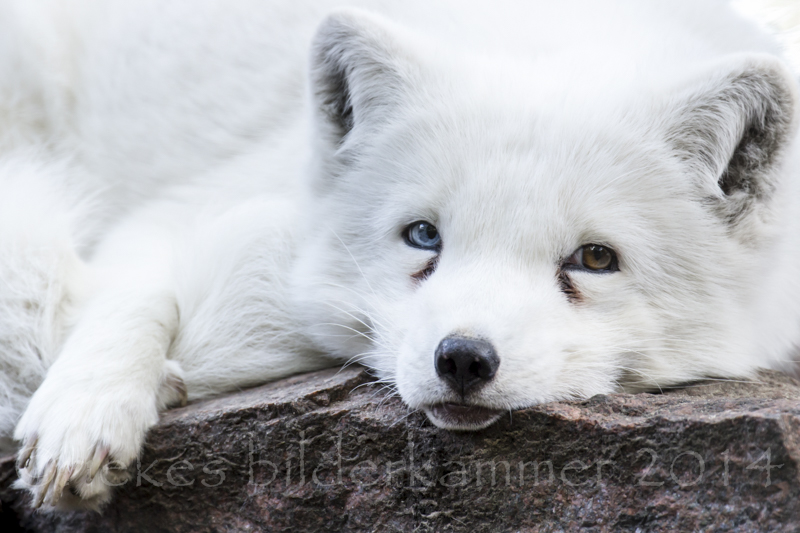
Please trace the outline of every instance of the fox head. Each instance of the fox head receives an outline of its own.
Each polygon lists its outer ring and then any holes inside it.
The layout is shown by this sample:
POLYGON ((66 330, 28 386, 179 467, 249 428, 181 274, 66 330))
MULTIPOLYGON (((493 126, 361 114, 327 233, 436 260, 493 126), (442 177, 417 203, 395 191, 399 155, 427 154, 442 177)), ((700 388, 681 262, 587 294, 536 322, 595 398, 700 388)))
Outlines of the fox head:
POLYGON ((657 83, 611 72, 604 80, 588 75, 585 66, 471 54, 430 41, 380 19, 352 10, 334 13, 320 26, 312 49, 310 79, 314 158, 311 167, 314 208, 293 279, 302 321, 321 350, 368 364, 411 408, 424 409, 435 424, 452 429, 478 429, 491 423, 508 410, 557 399, 582 398, 611 391, 652 389, 702 377, 747 375, 757 364, 750 306, 772 249, 780 244, 781 170, 796 132, 798 100, 796 84, 778 58, 756 54, 734 55, 657 83))

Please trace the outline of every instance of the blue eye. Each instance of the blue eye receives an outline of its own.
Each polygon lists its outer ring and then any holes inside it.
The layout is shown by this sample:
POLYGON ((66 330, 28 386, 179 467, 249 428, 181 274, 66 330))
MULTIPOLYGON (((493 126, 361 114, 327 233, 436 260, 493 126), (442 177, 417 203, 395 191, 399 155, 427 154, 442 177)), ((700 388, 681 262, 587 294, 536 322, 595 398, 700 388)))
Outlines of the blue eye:
POLYGON ((412 247, 429 250, 438 250, 441 245, 441 239, 437 229, 434 225, 424 221, 418 221, 409 225, 404 232, 404 236, 406 243, 412 247))

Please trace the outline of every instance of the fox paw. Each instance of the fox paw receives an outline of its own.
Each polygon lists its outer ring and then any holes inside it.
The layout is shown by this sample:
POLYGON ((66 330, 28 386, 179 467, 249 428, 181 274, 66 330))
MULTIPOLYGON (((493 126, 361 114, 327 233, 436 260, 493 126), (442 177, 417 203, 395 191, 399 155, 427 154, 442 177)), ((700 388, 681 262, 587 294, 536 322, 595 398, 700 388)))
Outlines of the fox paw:
POLYGON ((72 384, 66 387, 54 376, 49 376, 35 394, 17 427, 14 437, 23 442, 17 461, 19 477, 15 487, 29 490, 32 508, 53 509, 97 509, 110 500, 113 488, 124 484, 130 477, 129 468, 138 456, 148 429, 158 421, 158 410, 168 404, 185 403, 186 391, 178 366, 168 364, 158 389, 147 392, 131 381, 117 383, 103 382, 101 387, 93 383, 72 384))
POLYGON ((14 487, 28 490, 32 495, 31 506, 35 509, 73 509, 80 508, 97 510, 110 499, 112 487, 124 484, 130 477, 127 464, 132 460, 124 461, 117 460, 110 452, 111 446, 97 443, 84 461, 76 461, 68 457, 56 457, 43 451, 42 447, 38 446, 38 438, 35 434, 24 446, 19 455, 17 465, 20 476, 14 487))

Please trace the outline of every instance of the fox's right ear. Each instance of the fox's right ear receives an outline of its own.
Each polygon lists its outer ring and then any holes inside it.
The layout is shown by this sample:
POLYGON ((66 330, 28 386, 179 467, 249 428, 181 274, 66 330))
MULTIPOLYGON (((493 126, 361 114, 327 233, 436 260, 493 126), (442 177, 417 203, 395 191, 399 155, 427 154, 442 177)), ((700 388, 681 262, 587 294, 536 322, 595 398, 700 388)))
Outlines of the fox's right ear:
POLYGON ((784 154, 796 137, 800 115, 800 96, 797 79, 780 60, 771 56, 755 54, 728 57, 678 95, 668 139, 690 173, 699 179, 705 203, 730 224, 735 233, 746 237, 769 210, 770 202, 778 188, 779 170, 784 154))
POLYGON ((328 16, 318 28, 312 47, 310 81, 318 139, 328 145, 327 150, 340 151, 356 130, 360 139, 368 138, 371 132, 379 131, 396 108, 407 97, 407 82, 416 66, 409 56, 408 48, 400 44, 396 29, 392 31, 391 24, 372 15, 351 9, 342 9, 328 16))

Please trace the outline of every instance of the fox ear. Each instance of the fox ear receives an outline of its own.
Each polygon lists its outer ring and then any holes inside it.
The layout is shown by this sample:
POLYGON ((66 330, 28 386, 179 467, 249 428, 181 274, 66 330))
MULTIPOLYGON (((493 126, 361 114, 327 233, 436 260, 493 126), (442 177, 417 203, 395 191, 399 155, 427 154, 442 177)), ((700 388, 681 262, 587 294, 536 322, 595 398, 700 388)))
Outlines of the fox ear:
POLYGON ((327 142, 338 148, 353 130, 379 130, 382 122, 403 97, 407 73, 410 65, 406 53, 388 27, 389 23, 357 10, 348 9, 338 11, 328 16, 318 28, 312 48, 310 80, 313 103, 320 134, 327 142))
POLYGON ((691 174, 701 177, 704 194, 717 211, 733 224, 750 214, 772 196, 777 186, 777 171, 784 152, 796 133, 798 112, 798 95, 797 82, 782 62, 772 56, 760 55, 738 56, 718 67, 712 75, 679 96, 677 120, 673 121, 668 138, 691 174))

